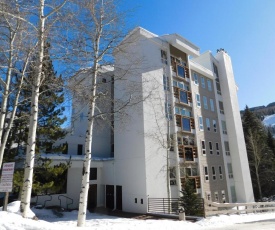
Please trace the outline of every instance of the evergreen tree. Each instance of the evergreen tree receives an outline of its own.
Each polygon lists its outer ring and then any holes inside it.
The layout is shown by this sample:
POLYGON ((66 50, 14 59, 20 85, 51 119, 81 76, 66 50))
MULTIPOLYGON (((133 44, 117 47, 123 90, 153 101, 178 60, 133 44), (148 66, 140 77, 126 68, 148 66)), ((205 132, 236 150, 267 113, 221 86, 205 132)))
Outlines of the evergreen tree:
MULTIPOLYGON (((53 143, 57 140, 65 136, 66 133, 61 126, 67 120, 63 113, 65 109, 62 105, 64 101, 64 94, 63 90, 64 82, 61 76, 58 77, 54 69, 50 55, 50 44, 46 43, 44 50, 44 54, 42 72, 43 70, 42 85, 40 86, 39 105, 38 126, 36 140, 36 152, 38 153, 58 152, 62 151, 62 147, 52 147, 53 143)), ((30 107, 31 87, 32 87, 31 83, 35 72, 35 67, 31 64, 29 68, 27 79, 21 94, 21 104, 18 108, 17 115, 17 119, 15 122, 14 129, 10 138, 10 142, 18 143, 18 147, 15 151, 19 153, 21 148, 27 143, 28 125, 29 116, 31 108, 30 107)), ((33 59, 33 63, 35 63, 35 56, 33 59)))
MULTIPOLYGON (((56 165, 52 166, 52 160, 47 158, 37 158, 34 170, 34 174, 32 190, 32 195, 53 194, 58 194, 66 192, 67 171, 70 165, 70 161, 56 165)), ((14 174, 13 185, 13 191, 16 193, 21 194, 20 191, 22 187, 23 183, 23 169, 16 169, 14 174)))
POLYGON ((251 176, 254 193, 256 199, 261 199, 265 196, 272 195, 268 193, 271 192, 268 188, 273 187, 272 181, 271 181, 274 175, 273 164, 274 160, 274 156, 272 152, 268 143, 268 134, 266 129, 262 123, 253 112, 250 111, 248 107, 246 107, 243 116, 243 126, 246 145, 251 176))
POLYGON ((201 200, 195 192, 194 181, 190 179, 186 178, 184 185, 184 190, 181 191, 182 195, 182 197, 180 197, 180 205, 183 206, 185 211, 186 215, 195 216, 202 216, 203 214, 203 208, 201 202, 201 200))

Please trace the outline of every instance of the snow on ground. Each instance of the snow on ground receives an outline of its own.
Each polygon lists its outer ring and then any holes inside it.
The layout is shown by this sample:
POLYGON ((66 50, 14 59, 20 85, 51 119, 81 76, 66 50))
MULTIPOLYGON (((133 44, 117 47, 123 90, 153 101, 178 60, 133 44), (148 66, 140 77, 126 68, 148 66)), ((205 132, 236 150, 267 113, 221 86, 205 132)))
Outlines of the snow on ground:
POLYGON ((267 126, 274 126, 275 124, 275 114, 267 116, 266 115, 263 121, 264 125, 267 126))
POLYGON ((194 223, 185 221, 171 220, 141 220, 126 218, 121 218, 97 214, 88 212, 87 215, 86 226, 82 228, 76 227, 77 221, 77 211, 67 212, 63 212, 64 216, 62 217, 57 217, 51 210, 45 209, 31 209, 35 213, 39 220, 37 220, 22 218, 19 212, 20 201, 12 202, 8 207, 8 212, 0 211, 0 230, 59 230, 64 229, 69 230, 82 229, 105 230, 124 230, 128 229, 135 230, 141 229, 146 230, 151 230, 155 229, 159 230, 182 229, 188 230, 189 229, 193 230, 208 229, 208 230, 226 226, 233 226, 237 223, 251 222, 263 220, 275 219, 275 213, 253 214, 229 215, 223 215, 199 220, 198 222, 194 223))

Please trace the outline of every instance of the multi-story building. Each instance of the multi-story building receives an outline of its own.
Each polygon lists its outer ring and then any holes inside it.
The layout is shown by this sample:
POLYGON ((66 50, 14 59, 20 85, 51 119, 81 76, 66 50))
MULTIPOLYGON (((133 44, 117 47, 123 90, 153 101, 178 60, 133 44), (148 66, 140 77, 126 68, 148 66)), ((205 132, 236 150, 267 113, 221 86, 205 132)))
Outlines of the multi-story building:
MULTIPOLYGON (((94 155, 91 166, 96 177, 90 180, 93 193, 90 198, 95 206, 102 206, 134 212, 147 213, 148 198, 178 198, 187 177, 192 181, 197 193, 203 198, 218 202, 249 202, 254 201, 248 162, 237 98, 237 87, 235 83, 231 61, 229 55, 222 49, 218 50, 216 56, 212 55, 210 51, 200 54, 199 48, 178 34, 159 36, 139 27, 128 35, 123 42, 131 45, 125 46, 123 52, 115 52, 114 78, 123 75, 123 80, 114 81, 113 96, 115 100, 140 100, 133 106, 124 107, 124 113, 128 115, 127 120, 115 119, 114 124, 114 131, 104 129, 104 136, 99 135, 93 145, 94 155), (135 66, 132 72, 130 66, 135 66), (105 153, 109 149, 110 153, 105 153)), ((72 193, 78 194, 77 186, 81 181, 76 179, 76 175, 81 175, 82 170, 80 163, 68 170, 68 192, 77 199, 72 193)), ((68 152, 72 155, 81 152, 71 149, 83 145, 84 141, 79 135, 73 134, 68 140, 73 140, 73 145, 68 141, 68 152)), ((75 129, 83 132, 86 128, 85 113, 74 124, 75 129)))

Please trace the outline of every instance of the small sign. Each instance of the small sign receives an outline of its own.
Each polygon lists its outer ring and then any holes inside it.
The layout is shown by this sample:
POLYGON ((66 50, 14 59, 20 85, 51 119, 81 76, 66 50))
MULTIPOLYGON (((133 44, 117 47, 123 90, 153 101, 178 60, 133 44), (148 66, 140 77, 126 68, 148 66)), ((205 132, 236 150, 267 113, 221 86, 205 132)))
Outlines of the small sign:
POLYGON ((11 192, 12 191, 12 187, 13 183, 11 182, 1 182, 0 185, 0 192, 11 192))
POLYGON ((0 192, 11 192, 12 190, 13 181, 13 177, 15 162, 10 162, 8 163, 4 163, 3 165, 1 178, 0 185, 0 192))

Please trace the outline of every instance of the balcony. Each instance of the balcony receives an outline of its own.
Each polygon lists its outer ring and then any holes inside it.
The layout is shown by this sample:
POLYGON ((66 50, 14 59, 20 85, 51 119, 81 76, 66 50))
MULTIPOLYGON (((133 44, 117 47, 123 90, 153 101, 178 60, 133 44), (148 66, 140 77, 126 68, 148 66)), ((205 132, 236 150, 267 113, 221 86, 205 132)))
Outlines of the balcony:
MULTIPOLYGON (((198 176, 188 176, 188 178, 187 176, 188 180, 192 181, 193 188, 195 189, 199 189, 201 188, 200 177, 198 176)), ((181 186, 183 190, 185 185, 186 179, 186 178, 181 178, 181 186)))
POLYGON ((179 127, 178 131, 182 132, 193 133, 192 130, 195 130, 195 123, 194 118, 190 117, 186 117, 181 115, 176 115, 176 123, 177 127, 179 127))
POLYGON ((176 73, 175 77, 176 77, 182 80, 189 81, 190 77, 189 71, 189 67, 188 69, 187 67, 180 64, 175 61, 171 60, 173 61, 171 61, 172 71, 176 73))
POLYGON ((183 90, 179 88, 174 86, 173 88, 174 92, 174 96, 176 100, 176 102, 182 104, 186 105, 191 106, 192 100, 192 93, 189 91, 183 90))
POLYGON ((197 148, 196 146, 184 145, 178 145, 178 148, 179 158, 183 159, 184 162, 194 162, 196 157, 197 159, 198 157, 198 153, 197 148))

